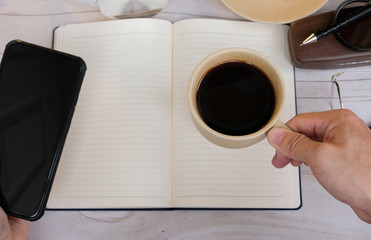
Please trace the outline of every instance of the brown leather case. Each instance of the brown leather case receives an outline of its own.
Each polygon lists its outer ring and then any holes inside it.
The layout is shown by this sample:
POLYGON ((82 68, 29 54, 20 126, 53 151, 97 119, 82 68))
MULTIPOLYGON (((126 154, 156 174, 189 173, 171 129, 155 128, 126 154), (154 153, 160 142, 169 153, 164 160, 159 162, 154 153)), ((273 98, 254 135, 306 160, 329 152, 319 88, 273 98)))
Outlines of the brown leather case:
POLYGON ((307 17, 296 21, 292 23, 289 32, 289 39, 290 51, 293 63, 296 67, 303 68, 329 69, 334 68, 341 68, 371 65, 371 51, 361 52, 350 49, 340 43, 333 34, 331 34, 319 40, 318 42, 301 46, 300 45, 309 35, 325 28, 332 23, 333 12, 329 12, 307 17))

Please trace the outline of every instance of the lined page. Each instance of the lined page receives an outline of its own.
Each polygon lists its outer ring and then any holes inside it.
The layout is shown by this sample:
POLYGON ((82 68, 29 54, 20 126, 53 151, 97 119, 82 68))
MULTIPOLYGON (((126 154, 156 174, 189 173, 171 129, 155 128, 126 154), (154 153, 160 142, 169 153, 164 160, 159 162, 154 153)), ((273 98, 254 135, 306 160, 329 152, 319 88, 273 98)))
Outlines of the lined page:
POLYGON ((290 166, 279 170, 270 165, 275 151, 265 140, 246 149, 226 149, 212 144, 200 135, 192 123, 187 103, 187 86, 191 73, 198 62, 209 54, 221 48, 234 47, 243 47, 252 48, 261 52, 273 60, 281 71, 285 78, 288 91, 285 108, 282 115, 281 120, 285 122, 295 115, 295 103, 293 66, 291 66, 286 38, 287 32, 287 26, 232 21, 214 20, 198 20, 194 19, 179 22, 174 25, 174 55, 173 110, 174 114, 173 121, 174 152, 173 161, 173 201, 175 206, 180 207, 270 208, 296 208, 300 206, 299 170, 290 166))
POLYGON ((129 20, 70 25, 59 28, 56 33, 55 48, 82 57, 86 62, 88 68, 65 146, 48 203, 48 208, 110 208, 143 207, 170 207, 171 155, 171 102, 172 46, 171 23, 161 20, 133 19, 129 20))

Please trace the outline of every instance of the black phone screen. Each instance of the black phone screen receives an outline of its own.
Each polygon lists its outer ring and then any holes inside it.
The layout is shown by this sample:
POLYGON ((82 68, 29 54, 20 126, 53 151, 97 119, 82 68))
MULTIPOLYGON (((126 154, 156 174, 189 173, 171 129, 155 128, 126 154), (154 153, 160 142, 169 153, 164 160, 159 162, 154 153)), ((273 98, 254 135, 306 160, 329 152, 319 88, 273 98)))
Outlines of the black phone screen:
POLYGON ((43 215, 46 203, 72 116, 85 71, 85 65, 80 58, 45 48, 19 41, 12 41, 6 47, 0 67, 0 205, 8 214, 34 221, 43 215))

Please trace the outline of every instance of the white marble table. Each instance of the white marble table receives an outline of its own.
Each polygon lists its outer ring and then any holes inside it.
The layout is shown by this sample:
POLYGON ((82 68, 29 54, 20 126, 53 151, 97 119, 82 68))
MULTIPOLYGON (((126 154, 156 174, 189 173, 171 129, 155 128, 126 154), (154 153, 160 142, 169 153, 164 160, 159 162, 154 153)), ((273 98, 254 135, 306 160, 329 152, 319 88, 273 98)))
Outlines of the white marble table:
MULTIPOLYGON (((101 212, 87 211, 47 211, 41 220, 30 223, 30 239, 42 240, 77 239, 187 239, 330 239, 343 240, 371 239, 371 226, 359 220, 350 208, 334 199, 315 180, 309 168, 302 167, 302 183, 303 207, 296 211, 105 211, 101 212)), ((52 46, 52 32, 55 27, 69 23, 108 20, 98 10, 87 5, 81 5, 65 0, 0 0, 0 56, 7 42, 14 39, 20 39, 48 47, 52 46)), ((329 79, 336 70, 310 70, 296 69, 298 113, 330 109, 329 98, 329 79)), ((236 19, 242 19, 229 10, 218 0, 169 0, 167 7, 155 17, 176 21, 183 18, 204 17, 236 19)), ((334 9, 341 1, 337 0, 331 0, 319 11, 322 12, 334 9)), ((371 119, 371 111, 365 114, 367 119, 371 119)), ((371 71, 371 66, 360 69, 371 71)))

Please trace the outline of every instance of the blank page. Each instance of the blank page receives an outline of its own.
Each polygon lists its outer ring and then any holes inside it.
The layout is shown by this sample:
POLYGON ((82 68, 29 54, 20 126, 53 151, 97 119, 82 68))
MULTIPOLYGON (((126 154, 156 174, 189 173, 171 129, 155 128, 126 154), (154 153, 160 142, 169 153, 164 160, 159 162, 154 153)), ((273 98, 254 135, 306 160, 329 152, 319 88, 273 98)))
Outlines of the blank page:
POLYGON ((81 56, 86 62, 88 68, 65 146, 48 203, 48 208, 113 208, 136 207, 170 207, 171 173, 171 102, 172 46, 171 23, 161 20, 133 19, 129 20, 69 25, 58 28, 55 35, 55 49, 81 56))
POLYGON ((196 64, 209 54, 221 48, 234 47, 243 47, 252 48, 261 52, 273 60, 281 71, 285 78, 287 87, 287 96, 285 108, 282 115, 281 120, 285 122, 295 115, 294 73, 290 61, 287 43, 287 26, 220 20, 201 20, 194 19, 177 22, 174 26, 174 51, 173 110, 174 114, 173 123, 174 150, 173 165, 173 204, 178 207, 273 208, 296 208, 300 206, 299 170, 290 166, 279 170, 274 168, 270 163, 275 151, 266 140, 247 148, 241 149, 226 149, 215 145, 209 142, 197 131, 192 122, 187 102, 187 87, 190 76, 196 64))

